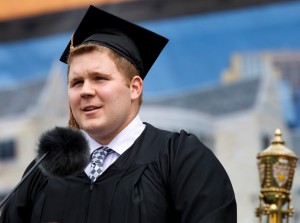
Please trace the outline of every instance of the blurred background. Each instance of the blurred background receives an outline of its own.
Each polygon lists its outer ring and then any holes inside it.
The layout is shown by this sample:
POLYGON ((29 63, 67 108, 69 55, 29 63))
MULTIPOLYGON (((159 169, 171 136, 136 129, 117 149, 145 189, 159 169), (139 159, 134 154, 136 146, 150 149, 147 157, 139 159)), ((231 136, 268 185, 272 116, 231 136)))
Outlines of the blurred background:
MULTIPOLYGON (((238 209, 238 222, 242 223, 259 222, 255 215, 255 209, 258 205, 260 187, 256 155, 269 146, 276 128, 280 128, 287 147, 300 155, 300 1, 294 0, 168 0, 64 0, 41 1, 33 0, 2 0, 0 4, 0 200, 4 198, 19 181, 27 165, 34 159, 38 141, 42 132, 56 126, 66 126, 68 115, 66 84, 66 65, 59 62, 59 58, 90 3, 91 4, 157 32, 171 40, 145 79, 144 102, 140 114, 143 120, 161 128, 177 131, 184 129, 197 135, 219 158, 231 178, 237 199, 238 209)), ((292 204, 295 210, 291 223, 300 222, 300 184, 299 169, 297 169, 292 189, 292 204)))

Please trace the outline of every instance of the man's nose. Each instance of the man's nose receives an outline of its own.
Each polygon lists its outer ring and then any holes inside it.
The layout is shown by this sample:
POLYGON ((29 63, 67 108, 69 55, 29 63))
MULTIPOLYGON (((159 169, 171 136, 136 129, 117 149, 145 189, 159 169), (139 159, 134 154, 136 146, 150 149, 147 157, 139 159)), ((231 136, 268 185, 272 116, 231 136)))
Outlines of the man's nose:
POLYGON ((95 94, 95 90, 94 87, 89 81, 85 81, 82 86, 81 92, 81 96, 84 97, 91 96, 95 94))

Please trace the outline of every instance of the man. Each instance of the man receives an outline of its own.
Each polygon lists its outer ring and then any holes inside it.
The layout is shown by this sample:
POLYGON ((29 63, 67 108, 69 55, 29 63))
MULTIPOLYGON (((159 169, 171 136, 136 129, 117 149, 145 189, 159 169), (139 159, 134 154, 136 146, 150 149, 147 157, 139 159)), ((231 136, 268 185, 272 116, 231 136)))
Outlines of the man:
POLYGON ((194 135, 185 132, 175 133, 158 129, 147 123, 143 123, 138 114, 142 99, 143 79, 167 42, 165 38, 100 10, 91 6, 73 36, 61 59, 68 64, 68 91, 70 110, 69 126, 83 130, 89 143, 91 154, 91 164, 82 172, 73 176, 62 178, 51 177, 37 169, 23 187, 16 193, 3 211, 1 222, 57 222, 72 223, 77 222, 100 223, 176 223, 236 223, 236 205, 234 193, 229 179, 223 167, 210 150, 205 147, 194 135))

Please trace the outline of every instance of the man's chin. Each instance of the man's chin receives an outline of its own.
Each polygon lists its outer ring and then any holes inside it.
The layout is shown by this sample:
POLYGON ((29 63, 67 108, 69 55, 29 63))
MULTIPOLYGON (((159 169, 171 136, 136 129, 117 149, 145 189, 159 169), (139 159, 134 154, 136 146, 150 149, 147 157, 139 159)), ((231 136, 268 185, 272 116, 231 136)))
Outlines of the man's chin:
POLYGON ((89 133, 101 132, 105 131, 103 130, 108 128, 106 127, 102 124, 98 122, 98 123, 95 121, 90 121, 92 122, 88 122, 82 123, 82 129, 89 133))
POLYGON ((100 129, 99 126, 91 125, 84 125, 83 124, 82 129, 88 133, 93 133, 94 132, 101 131, 101 127, 100 129))

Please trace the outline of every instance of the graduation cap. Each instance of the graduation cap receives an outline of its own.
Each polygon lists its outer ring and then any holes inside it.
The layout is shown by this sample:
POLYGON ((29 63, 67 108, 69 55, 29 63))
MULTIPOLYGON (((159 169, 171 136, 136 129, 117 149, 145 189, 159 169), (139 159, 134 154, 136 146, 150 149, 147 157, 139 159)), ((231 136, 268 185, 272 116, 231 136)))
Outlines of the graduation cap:
POLYGON ((62 62, 67 63, 68 57, 70 50, 70 46, 77 46, 83 43, 92 42, 109 48, 115 51, 127 59, 135 65, 139 71, 142 78, 144 78, 169 40, 166 38, 142 27, 108 13, 93 6, 90 6, 74 34, 73 35, 71 40, 64 51, 60 59, 62 62))

